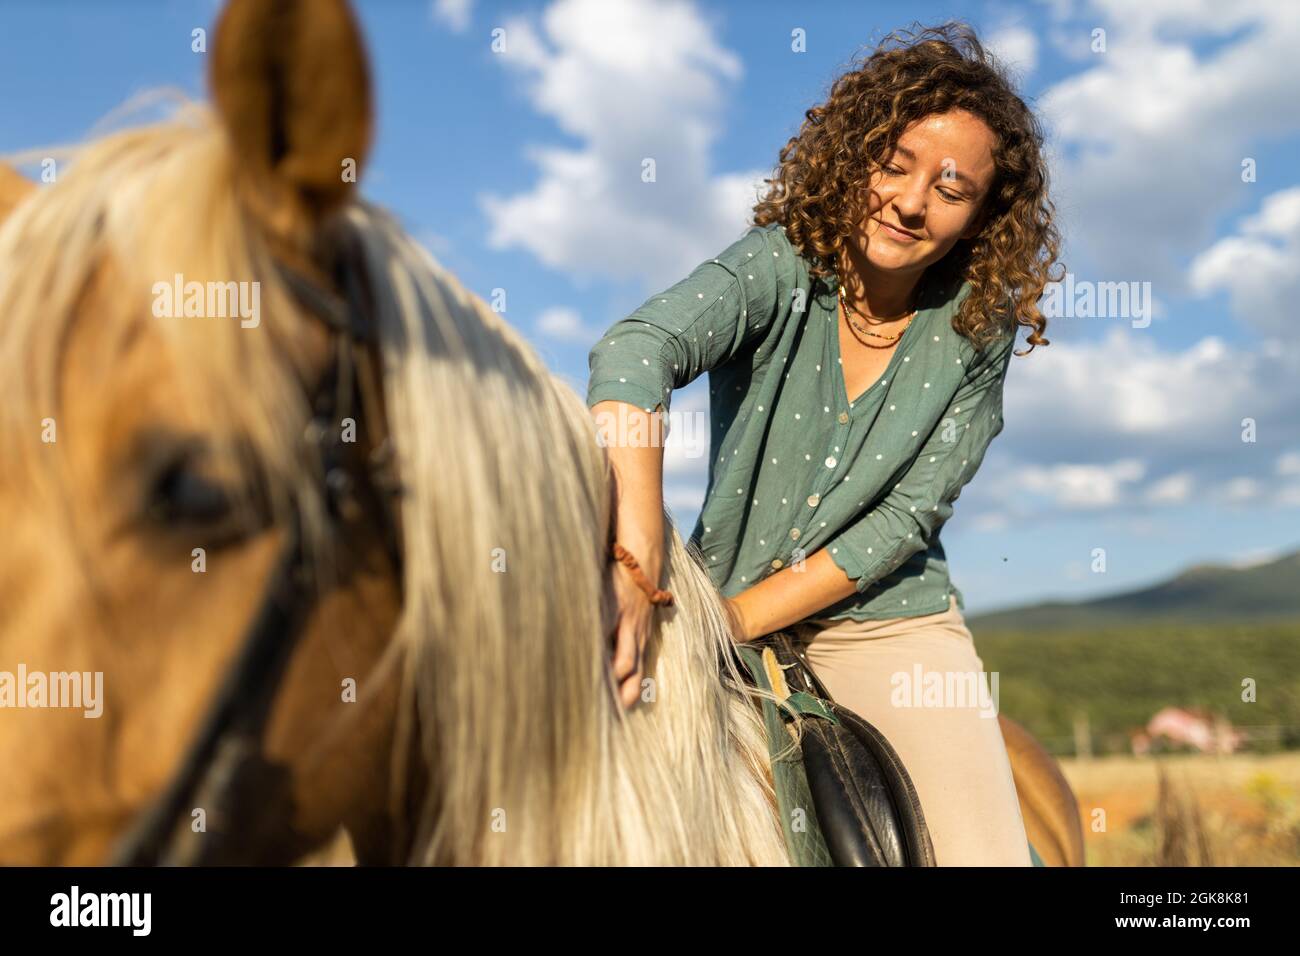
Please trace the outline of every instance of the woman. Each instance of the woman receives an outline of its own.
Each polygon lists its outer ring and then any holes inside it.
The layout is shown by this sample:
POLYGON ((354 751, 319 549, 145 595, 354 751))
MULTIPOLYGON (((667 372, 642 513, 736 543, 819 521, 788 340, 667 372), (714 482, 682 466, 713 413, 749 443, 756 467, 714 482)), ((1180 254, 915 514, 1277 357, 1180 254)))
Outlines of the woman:
MULTIPOLYGON (((588 396, 617 476, 617 538, 655 583, 663 570, 662 429, 672 390, 710 372, 712 431, 707 497, 691 540, 729 604, 741 642, 785 628, 807 643, 808 659, 834 699, 878 727, 893 744, 915 782, 940 865, 1031 865, 1004 742, 987 699, 926 698, 913 683, 990 688, 963 617, 964 598, 949 578, 939 531, 1002 423, 1002 389, 1018 325, 1029 327, 1028 345, 1047 344, 1037 305, 1058 250, 1039 125, 967 26, 949 23, 910 37, 890 36, 857 68, 841 76, 786 146, 748 234, 613 326, 591 351, 588 396)), ((632 706, 641 688, 641 657, 655 608, 628 567, 615 571, 620 610, 613 667, 624 704, 632 706)))

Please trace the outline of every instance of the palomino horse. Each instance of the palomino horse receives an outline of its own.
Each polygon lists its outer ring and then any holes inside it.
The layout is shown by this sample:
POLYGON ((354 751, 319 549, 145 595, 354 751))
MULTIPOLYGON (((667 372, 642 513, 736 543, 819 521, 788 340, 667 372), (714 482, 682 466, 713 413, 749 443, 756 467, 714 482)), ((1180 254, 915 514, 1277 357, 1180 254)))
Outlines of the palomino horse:
MULTIPOLYGON (((496 314, 464 289, 391 221, 352 193, 370 141, 370 86, 361 41, 344 2, 234 0, 223 15, 212 52, 213 111, 191 106, 170 122, 110 135, 81 147, 54 184, 40 191, 0 170, 0 372, 8 396, 0 408, 0 504, 8 536, 0 558, 0 673, 30 675, 0 721, 0 862, 84 864, 110 860, 145 812, 188 770, 218 702, 258 713, 245 730, 236 758, 216 747, 199 762, 223 768, 219 784, 178 792, 169 860, 270 863, 295 860, 346 827, 359 861, 461 864, 788 864, 761 718, 727 651, 731 635, 716 588, 669 525, 665 573, 677 603, 661 612, 647 662, 655 701, 624 713, 611 687, 606 640, 616 613, 606 549, 615 505, 609 465, 586 407, 496 314), (272 689, 254 700, 221 675, 245 674, 272 689), (256 655, 280 632, 294 634, 281 659, 256 655), (371 335, 349 334, 359 310, 371 335)), ((1048 863, 1082 863, 1074 801, 1046 755, 1011 748, 1031 839, 1048 863)))

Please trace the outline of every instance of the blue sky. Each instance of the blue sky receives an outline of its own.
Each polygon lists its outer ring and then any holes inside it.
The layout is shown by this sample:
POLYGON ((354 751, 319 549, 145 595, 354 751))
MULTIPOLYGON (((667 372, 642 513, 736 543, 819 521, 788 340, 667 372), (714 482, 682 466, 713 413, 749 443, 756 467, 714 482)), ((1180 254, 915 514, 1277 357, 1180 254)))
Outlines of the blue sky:
MULTIPOLYGON (((1300 113, 1290 103, 1300 84, 1300 8, 1269 2, 1021 2, 893 4, 605 0, 388 2, 357 3, 375 72, 379 107, 377 146, 364 179, 367 195, 394 210, 437 257, 483 298, 505 289, 506 315, 579 393, 585 388, 587 350, 604 328, 729 244, 744 228, 756 184, 836 75, 889 30, 961 16, 1011 67, 1047 131, 1065 262, 1077 283, 1151 283, 1152 319, 1049 316, 1048 346, 1011 362, 1004 427, 942 532, 954 579, 972 612, 1051 597, 1078 598, 1142 586, 1196 562, 1247 563, 1300 546, 1300 351, 1294 331, 1300 268, 1300 113), (640 180, 640 157, 657 162, 655 192, 640 180), (806 52, 791 50, 794 30, 804 31, 806 52), (1241 440, 1245 419, 1254 421, 1255 441, 1241 440), (1094 570, 1094 550, 1105 549, 1105 571, 1094 570), (496 29, 504 30, 505 52, 492 50, 496 29)), ((191 30, 214 24, 213 2, 5 2, 0 6, 0 154, 76 141, 133 95, 166 86, 202 97, 205 57, 191 51, 191 30)), ((688 534, 704 494, 706 458, 669 445, 665 491, 680 528, 688 534)), ((707 382, 704 377, 674 396, 673 411, 708 410, 707 382)))

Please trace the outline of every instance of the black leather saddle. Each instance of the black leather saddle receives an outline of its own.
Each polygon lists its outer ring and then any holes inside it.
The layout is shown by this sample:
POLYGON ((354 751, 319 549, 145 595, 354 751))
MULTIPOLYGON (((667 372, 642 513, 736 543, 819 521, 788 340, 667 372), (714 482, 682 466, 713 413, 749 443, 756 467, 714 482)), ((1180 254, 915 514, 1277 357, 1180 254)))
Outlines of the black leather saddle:
POLYGON ((769 732, 773 754, 793 743, 790 730, 771 719, 774 709, 787 727, 799 711, 802 725, 797 758, 773 766, 774 776, 779 772, 785 776, 777 791, 807 793, 813 808, 799 857, 840 866, 936 866, 933 848, 916 790, 898 755, 883 734, 859 716, 834 702, 805 658, 802 646, 783 630, 735 647, 742 675, 747 674, 756 686, 789 696, 781 706, 764 700, 769 732), (769 675, 772 659, 763 660, 763 649, 770 649, 786 686, 774 687, 769 675))

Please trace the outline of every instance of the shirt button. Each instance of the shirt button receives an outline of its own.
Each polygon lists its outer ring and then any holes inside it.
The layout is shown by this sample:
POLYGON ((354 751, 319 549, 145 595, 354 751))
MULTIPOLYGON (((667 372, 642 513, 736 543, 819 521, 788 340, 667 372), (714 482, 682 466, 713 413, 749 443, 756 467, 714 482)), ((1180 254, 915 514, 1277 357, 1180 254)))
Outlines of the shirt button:
POLYGON ((794 540, 796 540, 800 537, 800 532, 798 528, 793 528, 790 533, 790 537, 794 540))
POLYGON ((841 412, 838 417, 839 424, 847 424, 849 420, 849 415, 845 412, 841 412))
POLYGON ((774 569, 779 569, 783 567, 783 562, 779 559, 773 559, 770 566, 774 569))
POLYGON ((837 462, 835 457, 831 456, 826 458, 824 463, 826 467, 832 469, 836 466, 837 462))
POLYGON ((813 494, 806 499, 808 506, 814 508, 818 506, 821 497, 817 494, 813 494))

